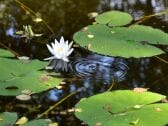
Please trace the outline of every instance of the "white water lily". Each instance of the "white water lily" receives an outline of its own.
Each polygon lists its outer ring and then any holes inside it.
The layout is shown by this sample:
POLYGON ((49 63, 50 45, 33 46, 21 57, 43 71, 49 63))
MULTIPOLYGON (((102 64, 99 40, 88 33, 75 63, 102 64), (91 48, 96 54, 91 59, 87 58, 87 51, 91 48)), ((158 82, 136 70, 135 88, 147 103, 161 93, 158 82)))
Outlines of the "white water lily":
POLYGON ((44 59, 45 60, 60 59, 66 62, 69 62, 68 56, 73 52, 73 48, 71 48, 71 47, 73 43, 72 41, 69 45, 68 42, 69 41, 64 41, 64 39, 62 36, 59 43, 55 38, 55 43, 51 43, 51 46, 47 44, 47 47, 50 52, 50 53, 54 56, 44 59))

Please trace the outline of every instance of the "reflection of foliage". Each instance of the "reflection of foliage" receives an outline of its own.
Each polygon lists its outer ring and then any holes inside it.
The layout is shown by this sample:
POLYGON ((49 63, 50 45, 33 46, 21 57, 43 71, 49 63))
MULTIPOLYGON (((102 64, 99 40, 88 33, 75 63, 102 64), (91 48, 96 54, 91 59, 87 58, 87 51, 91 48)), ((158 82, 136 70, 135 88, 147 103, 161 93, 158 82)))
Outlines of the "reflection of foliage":
POLYGON ((23 31, 21 30, 22 31, 17 31, 16 34, 19 35, 21 36, 19 37, 23 37, 27 39, 25 40, 26 42, 30 41, 33 37, 39 37, 43 35, 41 34, 35 34, 32 29, 32 26, 28 25, 24 26, 26 25, 23 25, 23 31))
POLYGON ((87 18, 87 13, 91 12, 96 10, 97 4, 98 6, 99 1, 95 0, 91 1, 87 0, 89 1, 89 3, 85 0, 80 1, 80 2, 76 0, 63 0, 65 1, 59 0, 41 1, 37 1, 29 0, 31 1, 22 0, 22 1, 25 5, 29 7, 36 12, 40 13, 41 14, 43 19, 53 28, 56 34, 60 34, 63 32, 66 36, 73 33, 75 31, 81 27, 80 24, 85 25, 87 21, 83 20, 87 18), (77 24, 79 25, 76 25, 77 24))
POLYGON ((53 0, 43 1, 35 0, 37 1, 29 0, 31 1, 24 0, 20 0, 23 4, 29 8, 30 9, 26 9, 15 1, 19 0, 3 0, 5 1, 1 1, 1 4, 5 5, 4 15, 3 19, 0 19, 0 27, 2 27, 0 30, 1 42, 12 45, 12 47, 18 47, 13 50, 18 50, 16 51, 17 53, 19 49, 19 53, 24 53, 24 55, 35 56, 44 54, 46 58, 46 52, 43 50, 37 51, 38 48, 39 50, 39 43, 47 43, 50 35, 53 33, 49 28, 50 27, 46 27, 47 25, 51 27, 54 32, 57 36, 55 36, 59 38, 59 36, 64 35, 66 39, 71 39, 72 34, 79 29, 84 25, 88 24, 89 20, 87 16, 87 13, 95 11, 97 11, 97 7, 99 3, 99 1, 95 0, 90 1, 88 0, 81 0, 80 2, 76 0, 53 0), (23 25, 30 25, 33 27, 33 31, 36 33, 43 33, 44 35, 45 36, 33 38, 31 41, 32 41, 31 46, 30 44, 26 44, 26 45, 30 45, 25 50, 25 42, 24 44, 25 39, 18 39, 18 37, 5 34, 8 29, 12 29, 13 34, 14 33, 22 28, 23 25), (35 22, 35 19, 40 17, 40 18, 44 20, 40 22, 35 22))
POLYGON ((9 6, 13 0, 2 0, 4 1, 0 1, 0 19, 3 19, 6 15, 7 17, 7 14, 9 10, 9 6))

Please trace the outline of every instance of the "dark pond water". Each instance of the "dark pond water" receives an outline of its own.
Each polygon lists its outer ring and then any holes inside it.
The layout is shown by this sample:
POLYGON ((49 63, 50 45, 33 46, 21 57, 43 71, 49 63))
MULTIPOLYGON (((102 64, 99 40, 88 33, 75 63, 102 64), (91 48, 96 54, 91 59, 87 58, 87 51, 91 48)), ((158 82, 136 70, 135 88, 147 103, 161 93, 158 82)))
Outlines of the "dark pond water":
MULTIPOLYGON (((53 89, 33 96, 32 101, 23 102, 16 100, 15 97, 0 97, 0 111, 14 111, 18 112, 20 116, 26 116, 31 119, 34 119, 39 114, 68 94, 80 89, 81 87, 85 87, 78 93, 70 97, 51 112, 46 117, 58 122, 60 126, 79 126, 83 124, 75 117, 73 113, 67 111, 72 108, 82 98, 90 96, 108 90, 114 78, 116 81, 113 90, 120 89, 132 89, 135 87, 142 87, 149 88, 150 91, 157 92, 168 96, 168 65, 154 57, 150 58, 146 58, 134 59, 135 58, 126 59, 118 57, 107 57, 91 53, 84 49, 76 49, 72 55, 70 64, 64 66, 69 73, 62 72, 67 79, 65 79, 66 83, 61 90, 53 89)), ((50 56, 45 44, 50 42, 55 38, 59 39, 63 35, 67 40, 71 40, 74 33, 86 25, 91 24, 93 20, 88 18, 87 14, 90 12, 98 12, 100 13, 109 10, 121 10, 129 13, 137 20, 144 16, 163 11, 168 8, 168 0, 79 0, 28 0, 20 0, 23 4, 30 8, 44 19, 45 22, 37 23, 33 21, 35 17, 31 11, 28 12, 26 8, 22 6, 13 0, 0 0, 0 43, 4 44, 19 54, 33 58, 37 58, 41 60, 50 56), (34 32, 37 33, 43 33, 43 36, 34 38, 27 40, 14 34, 17 31, 23 29, 23 25, 31 25, 34 32), (44 24, 46 22, 48 26, 44 24)), ((152 26, 161 29, 168 33, 168 16, 166 15, 154 17, 142 22, 142 24, 152 26)), ((63 71, 62 66, 60 66, 61 62, 57 61, 53 61, 51 65, 56 67, 56 71, 63 71)), ((159 56, 164 59, 168 60, 167 54, 159 56)), ((161 47, 167 52, 168 47, 161 47)))

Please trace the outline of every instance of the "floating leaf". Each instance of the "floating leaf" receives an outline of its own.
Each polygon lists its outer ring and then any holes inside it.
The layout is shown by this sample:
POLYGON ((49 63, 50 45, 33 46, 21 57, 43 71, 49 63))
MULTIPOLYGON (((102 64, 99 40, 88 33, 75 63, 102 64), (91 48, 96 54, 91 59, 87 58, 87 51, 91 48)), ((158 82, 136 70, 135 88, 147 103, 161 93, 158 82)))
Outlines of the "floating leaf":
POLYGON ((25 61, 30 60, 30 58, 25 56, 18 57, 19 60, 25 61))
POLYGON ((127 13, 122 12, 118 11, 109 11, 107 12, 106 12, 97 16, 95 19, 97 23, 103 24, 107 24, 109 26, 122 26, 128 24, 132 21, 132 16, 127 13))
POLYGON ((164 32, 159 29, 153 28, 149 26, 138 25, 134 25, 127 28, 128 27, 118 27, 112 28, 112 31, 116 33, 113 35, 119 39, 122 39, 127 40, 140 42, 145 45, 146 44, 155 44, 168 45, 168 34, 164 32))
POLYGON ((15 113, 3 112, 5 113, 0 113, 0 126, 13 126, 14 125, 16 120, 17 120, 17 114, 15 113))
POLYGON ((134 92, 141 93, 145 92, 149 89, 147 88, 145 88, 137 87, 133 89, 134 92))
POLYGON ((38 17, 37 17, 32 20, 37 23, 44 21, 41 19, 43 18, 38 17))
POLYGON ((15 124, 20 125, 27 123, 28 119, 29 118, 22 116, 24 117, 19 118, 16 122, 15 124))
POLYGON ((0 49, 0 57, 13 57, 14 55, 10 52, 6 50, 2 49, 0 49))
MULTIPOLYGON (((97 25, 91 25, 86 28, 89 30, 85 31, 80 31, 76 33, 75 34, 73 38, 77 42, 82 46, 86 46, 89 44, 91 44, 91 46, 90 50, 92 51, 106 55, 113 56, 119 56, 128 58, 131 57, 137 57, 135 58, 144 57, 148 57, 161 54, 164 53, 163 51, 156 47, 149 44, 144 44, 138 41, 134 41, 137 39, 128 39, 126 35, 127 35, 124 31, 124 35, 119 35, 118 31, 119 31, 120 28, 110 28, 107 26, 99 24, 95 24, 97 25), (88 34, 89 36, 90 34, 94 36, 93 38, 88 38, 88 34)), ((168 36, 167 34, 163 33, 165 35, 157 35, 163 38, 167 38, 168 36)), ((143 37, 139 32, 139 36, 143 38, 143 37)), ((133 35, 132 34, 128 34, 128 35, 129 36, 133 35)), ((122 28, 120 29, 124 29, 126 28, 122 28)), ((155 31, 156 30, 152 31, 155 32, 155 31)))
MULTIPOLYGON (((54 87, 59 84, 62 80, 61 78, 56 78, 49 76, 46 72, 42 71, 39 70, 43 68, 48 64, 46 62, 42 62, 37 60, 26 60, 26 62, 24 61, 12 59, 4 58, 0 58, 0 70, 2 74, 1 73, 0 80, 0 95, 10 95, 12 96, 21 95, 23 90, 29 90, 33 93, 37 93, 42 91, 47 90, 54 87)), ((1 50, 0 53, 1 55, 1 50)))
POLYGON ((52 126, 56 126, 57 123, 52 122, 50 119, 40 119, 28 121, 28 118, 24 117, 21 117, 21 118, 17 120, 18 117, 16 113, 4 112, 5 113, 0 113, 0 126, 14 126, 16 123, 16 125, 27 126, 49 126, 51 123, 51 126, 54 125, 52 126))
POLYGON ((39 119, 37 120, 33 120, 26 123, 21 126, 48 126, 51 122, 51 120, 47 119, 39 119))
POLYGON ((51 123, 47 126, 58 126, 58 123, 51 123))
POLYGON ((31 99, 31 96, 27 94, 23 94, 16 96, 16 99, 23 101, 27 101, 31 99))
POLYGON ((82 120, 91 126, 97 126, 95 125, 100 124, 103 126, 128 126, 132 125, 143 126, 162 126, 167 124, 168 122, 167 118, 168 116, 168 104, 166 103, 155 103, 162 100, 165 96, 156 93, 148 92, 139 93, 129 90, 125 90, 121 91, 107 92, 87 98, 83 99, 78 103, 77 103, 75 107, 76 109, 80 109, 83 111, 77 112, 76 110, 75 114, 78 118, 82 120))
POLYGON ((96 12, 90 12, 89 14, 88 12, 88 17, 91 19, 96 17, 97 15, 98 17, 98 13, 96 12))

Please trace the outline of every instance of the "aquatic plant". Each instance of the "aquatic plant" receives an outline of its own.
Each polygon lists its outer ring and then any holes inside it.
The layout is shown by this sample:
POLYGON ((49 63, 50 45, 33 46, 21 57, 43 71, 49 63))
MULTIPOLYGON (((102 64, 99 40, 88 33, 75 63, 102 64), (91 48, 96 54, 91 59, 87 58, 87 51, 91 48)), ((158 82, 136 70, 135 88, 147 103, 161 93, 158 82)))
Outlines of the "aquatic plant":
POLYGON ((95 95, 88 98, 81 99, 79 103, 76 104, 75 108, 76 110, 75 115, 80 119, 91 126, 128 126, 132 125, 137 126, 150 126, 148 125, 157 126, 162 126, 167 124, 168 122, 167 118, 168 114, 168 104, 166 103, 156 103, 166 98, 166 96, 155 93, 149 92, 138 92, 131 90, 119 90, 117 91, 107 92, 95 95))
POLYGON ((69 41, 64 41, 64 39, 62 36, 59 43, 55 38, 55 43, 51 43, 51 45, 50 47, 47 43, 47 47, 50 52, 53 56, 45 59, 46 60, 60 59, 66 62, 69 62, 68 56, 73 52, 73 48, 71 48, 71 47, 73 43, 72 41, 69 45, 68 42, 69 41))
POLYGON ((128 58, 133 57, 137 58, 142 57, 149 57, 162 54, 166 52, 157 47, 157 45, 168 45, 168 34, 164 32, 159 29, 153 28, 149 26, 139 25, 131 25, 132 17, 128 14, 123 12, 115 11, 110 11, 99 15, 95 18, 95 23, 91 25, 85 27, 81 30, 77 32, 74 34, 73 39, 83 47, 88 45, 90 46, 89 50, 90 50, 97 53, 111 56, 118 56, 128 58))
POLYGON ((48 63, 37 60, 24 60, 20 58, 20 60, 14 59, 12 59, 14 55, 5 50, 1 49, 0 50, 0 70, 3 74, 0 77, 0 95, 11 96, 21 95, 24 90, 30 90, 31 92, 31 94, 37 93, 42 91, 47 90, 54 87, 62 81, 62 80, 63 79, 50 76, 49 73, 46 72, 40 69, 44 69, 47 64, 48 63))

